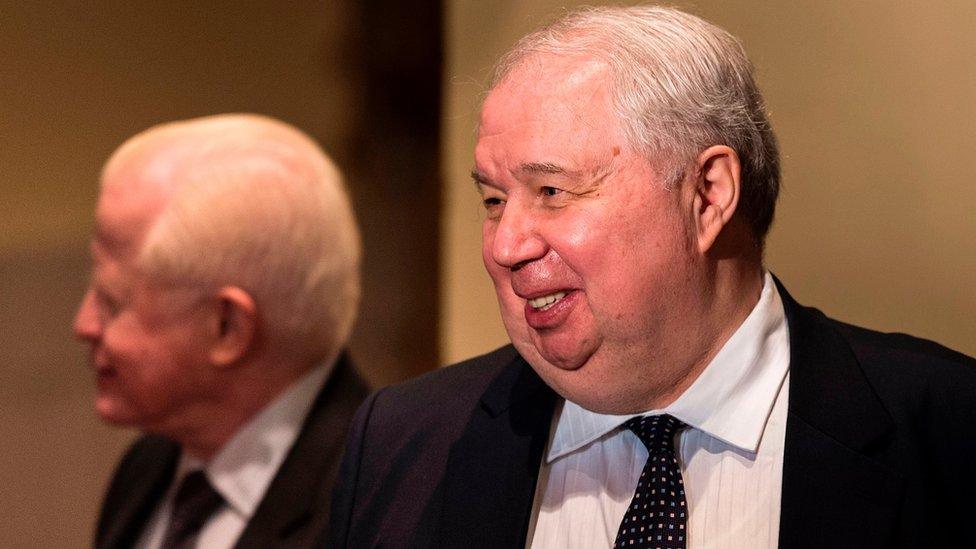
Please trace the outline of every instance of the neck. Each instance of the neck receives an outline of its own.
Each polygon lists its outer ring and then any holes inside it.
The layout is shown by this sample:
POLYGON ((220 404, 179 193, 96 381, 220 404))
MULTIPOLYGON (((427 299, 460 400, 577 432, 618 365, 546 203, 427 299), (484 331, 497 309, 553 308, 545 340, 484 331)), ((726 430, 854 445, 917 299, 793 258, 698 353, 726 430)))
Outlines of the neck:
POLYGON ((685 329, 684 340, 674 348, 694 350, 693 354, 675 360, 687 366, 674 372, 670 379, 663 380, 662 391, 653 397, 645 409, 659 409, 671 404, 687 390, 707 367, 756 306, 763 288, 763 270, 760 262, 738 259, 723 259, 711 265, 702 290, 702 305, 692 324, 685 329))
POLYGON ((222 372, 228 379, 215 384, 218 388, 207 402, 202 402, 185 422, 185 427, 168 429, 166 434, 179 443, 183 451, 209 463, 233 437, 268 405, 300 378, 308 370, 281 364, 268 365, 264 364, 241 367, 232 371, 222 372), (274 376, 266 375, 270 372, 276 372, 274 376))

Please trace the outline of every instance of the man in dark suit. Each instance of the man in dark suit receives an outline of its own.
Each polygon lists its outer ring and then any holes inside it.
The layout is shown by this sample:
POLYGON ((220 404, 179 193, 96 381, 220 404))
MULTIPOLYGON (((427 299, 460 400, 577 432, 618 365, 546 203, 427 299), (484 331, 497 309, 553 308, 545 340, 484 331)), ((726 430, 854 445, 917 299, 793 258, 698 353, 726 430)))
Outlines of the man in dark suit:
POLYGON ((578 12, 524 38, 501 62, 482 109, 473 175, 486 206, 483 253, 513 345, 376 394, 365 403, 354 422, 333 506, 332 542, 338 547, 813 547, 956 546, 975 537, 964 525, 974 511, 976 420, 974 360, 930 342, 848 326, 798 304, 762 265, 763 241, 772 220, 780 180, 776 144, 746 55, 734 36, 696 17, 666 7, 600 8, 578 12))
POLYGON ((352 326, 359 297, 360 242, 352 210, 338 170, 310 138, 281 121, 254 115, 224 115, 156 126, 129 140, 116 151, 103 170, 92 241, 93 275, 74 322, 75 333, 91 346, 91 363, 96 376, 95 411, 108 423, 136 427, 145 433, 125 455, 108 490, 96 532, 95 547, 316 547, 327 534, 331 494, 350 420, 368 391, 343 352, 352 326))

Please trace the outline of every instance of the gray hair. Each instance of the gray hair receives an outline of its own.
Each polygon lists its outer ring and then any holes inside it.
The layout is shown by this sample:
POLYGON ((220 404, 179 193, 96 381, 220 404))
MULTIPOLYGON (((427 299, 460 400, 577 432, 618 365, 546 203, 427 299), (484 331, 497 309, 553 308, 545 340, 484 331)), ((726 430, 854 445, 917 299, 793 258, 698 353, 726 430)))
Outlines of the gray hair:
POLYGON ((498 63, 491 85, 493 89, 527 58, 536 54, 588 55, 607 63, 611 72, 611 99, 632 146, 653 161, 668 187, 681 182, 699 154, 711 145, 726 145, 736 151, 742 164, 742 189, 738 208, 761 244, 772 222, 779 188, 780 172, 776 141, 766 113, 764 101, 756 85, 752 67, 740 42, 726 31, 697 17, 672 8, 652 6, 630 7, 595 7, 573 12, 521 39, 498 63))
POLYGON ((338 352, 348 339, 356 316, 360 294, 359 276, 361 244, 351 205, 338 170, 314 141, 297 129, 278 120, 256 115, 223 115, 160 125, 139 134, 120 147, 106 165, 105 172, 134 163, 145 172, 163 173, 169 196, 165 208, 149 228, 139 252, 139 268, 150 277, 165 282, 206 290, 226 285, 239 286, 254 298, 274 354, 304 361, 320 360, 338 352))

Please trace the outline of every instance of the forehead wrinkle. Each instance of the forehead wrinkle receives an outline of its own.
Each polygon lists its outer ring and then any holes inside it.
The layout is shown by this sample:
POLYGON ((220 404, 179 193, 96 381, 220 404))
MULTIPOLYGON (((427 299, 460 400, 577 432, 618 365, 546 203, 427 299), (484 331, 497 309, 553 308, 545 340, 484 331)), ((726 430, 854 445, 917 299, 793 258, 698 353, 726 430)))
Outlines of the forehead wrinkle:
POLYGON ((520 165, 513 171, 513 175, 520 174, 528 176, 537 175, 556 175, 569 179, 580 180, 585 178, 598 179, 602 179, 612 171, 618 154, 614 154, 608 162, 593 162, 592 166, 578 169, 571 169, 554 162, 527 162, 520 165))

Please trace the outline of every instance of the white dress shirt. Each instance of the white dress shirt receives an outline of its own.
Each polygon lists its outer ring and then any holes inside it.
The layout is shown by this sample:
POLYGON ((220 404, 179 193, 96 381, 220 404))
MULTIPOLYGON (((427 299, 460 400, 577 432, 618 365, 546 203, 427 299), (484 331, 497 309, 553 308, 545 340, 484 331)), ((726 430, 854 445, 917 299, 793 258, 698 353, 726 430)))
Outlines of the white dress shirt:
POLYGON ((184 476, 194 470, 204 469, 212 486, 224 498, 224 503, 204 525, 197 540, 197 547, 203 549, 228 549, 235 544, 264 496, 267 489, 297 437, 313 402, 334 365, 334 361, 328 364, 317 367, 307 373, 239 430, 207 465, 184 452, 181 456, 173 482, 144 530, 137 547, 149 549, 157 549, 161 546, 172 510, 176 490, 184 476))
POLYGON ((612 547, 619 525, 633 496, 648 453, 635 434, 620 426, 632 416, 667 413, 689 425, 675 441, 689 509, 687 547, 693 549, 777 548, 788 392, 789 338, 782 302, 771 276, 766 272, 761 296, 755 308, 693 384, 677 400, 663 409, 622 416, 593 413, 569 401, 560 403, 553 418, 554 426, 539 475, 527 545, 533 549, 612 547))

